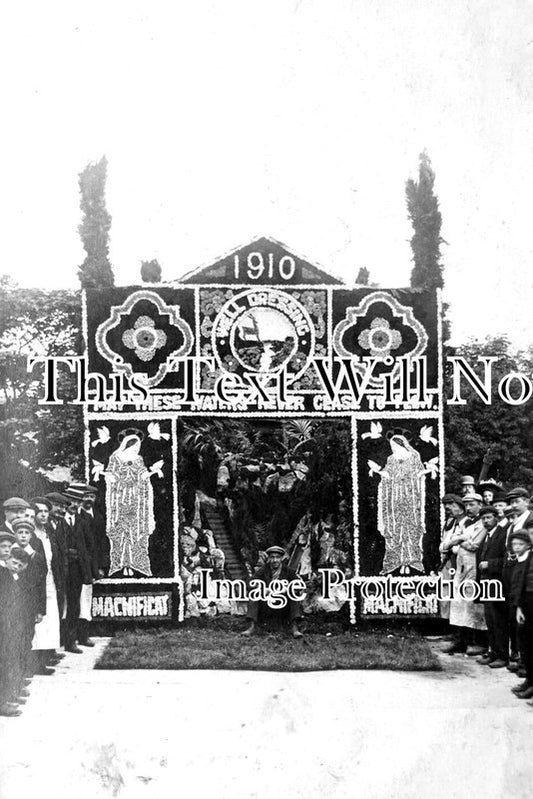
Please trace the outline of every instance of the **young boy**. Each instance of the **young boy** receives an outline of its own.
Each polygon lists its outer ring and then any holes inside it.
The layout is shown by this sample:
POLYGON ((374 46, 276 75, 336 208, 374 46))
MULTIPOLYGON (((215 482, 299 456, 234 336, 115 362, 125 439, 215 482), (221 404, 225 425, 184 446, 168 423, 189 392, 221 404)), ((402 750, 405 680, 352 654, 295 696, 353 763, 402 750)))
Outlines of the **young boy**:
POLYGON ((533 575, 531 552, 531 541, 529 533, 525 529, 510 533, 509 540, 513 553, 516 557, 516 562, 513 570, 510 600, 516 612, 516 619, 522 633, 521 637, 526 675, 525 680, 511 689, 514 694, 520 698, 529 699, 533 696, 533 575))
POLYGON ((28 566, 31 556, 15 544, 11 548, 8 558, 4 562, 7 566, 0 569, 0 606, 1 610, 0 637, 0 661, 2 665, 2 673, 0 703, 0 716, 20 716, 20 711, 17 707, 18 699, 23 689, 24 675, 22 671, 23 640, 25 627, 25 621, 23 609, 23 595, 20 585, 20 580, 28 566))
MULTIPOLYGON (((21 600, 21 610, 24 620, 24 629, 21 654, 21 668, 24 676, 30 669, 30 656, 35 624, 41 622, 46 612, 46 582, 47 566, 43 555, 31 546, 30 542, 34 536, 34 523, 24 518, 15 520, 12 525, 17 544, 30 558, 27 568, 20 580, 21 600)), ((41 542, 37 540, 38 545, 42 548, 41 542)))

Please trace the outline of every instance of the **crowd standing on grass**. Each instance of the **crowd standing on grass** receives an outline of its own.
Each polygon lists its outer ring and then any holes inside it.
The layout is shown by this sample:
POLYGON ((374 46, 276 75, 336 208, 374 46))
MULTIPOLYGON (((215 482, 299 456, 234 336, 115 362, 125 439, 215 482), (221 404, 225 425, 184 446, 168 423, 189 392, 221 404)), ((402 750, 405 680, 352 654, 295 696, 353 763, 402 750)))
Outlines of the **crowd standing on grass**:
POLYGON ((460 494, 448 493, 442 497, 445 513, 445 521, 441 539, 441 571, 444 578, 451 579, 457 588, 467 580, 481 582, 488 580, 499 581, 503 599, 476 602, 461 597, 441 602, 441 616, 449 620, 452 632, 450 644, 445 651, 451 655, 461 653, 477 658, 479 665, 494 669, 506 669, 522 678, 522 682, 510 687, 515 696, 533 706, 533 504, 529 493, 524 487, 516 487, 506 492, 492 480, 476 484, 472 476, 464 476, 460 494))
POLYGON ((53 675, 55 666, 65 656, 61 649, 74 654, 82 654, 82 647, 93 647, 88 633, 91 618, 92 586, 95 579, 104 576, 104 566, 97 541, 94 505, 96 488, 80 483, 72 483, 64 493, 52 493, 27 500, 13 496, 3 503, 5 520, 0 530, 0 716, 18 716, 30 695, 28 686, 34 674, 53 675))

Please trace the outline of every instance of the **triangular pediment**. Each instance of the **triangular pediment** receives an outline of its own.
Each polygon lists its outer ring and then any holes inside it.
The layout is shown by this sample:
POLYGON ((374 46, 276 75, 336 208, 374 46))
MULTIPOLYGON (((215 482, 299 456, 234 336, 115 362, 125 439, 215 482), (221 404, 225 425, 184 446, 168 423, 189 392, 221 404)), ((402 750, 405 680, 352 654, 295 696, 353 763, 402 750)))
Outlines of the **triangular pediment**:
POLYGON ((305 285, 345 285, 342 281, 288 249, 281 243, 271 238, 261 237, 244 246, 237 248, 209 265, 194 270, 175 282, 182 284, 191 284, 200 285, 204 284, 305 285))

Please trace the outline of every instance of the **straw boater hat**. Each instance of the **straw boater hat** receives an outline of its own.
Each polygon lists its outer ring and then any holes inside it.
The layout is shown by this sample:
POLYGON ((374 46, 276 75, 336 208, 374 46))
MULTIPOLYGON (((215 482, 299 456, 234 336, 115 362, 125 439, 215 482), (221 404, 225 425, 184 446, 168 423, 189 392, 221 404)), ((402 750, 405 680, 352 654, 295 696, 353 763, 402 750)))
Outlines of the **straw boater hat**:
POLYGON ((463 503, 473 501, 483 502, 483 499, 481 495, 477 493, 472 493, 465 495, 463 498, 463 503))

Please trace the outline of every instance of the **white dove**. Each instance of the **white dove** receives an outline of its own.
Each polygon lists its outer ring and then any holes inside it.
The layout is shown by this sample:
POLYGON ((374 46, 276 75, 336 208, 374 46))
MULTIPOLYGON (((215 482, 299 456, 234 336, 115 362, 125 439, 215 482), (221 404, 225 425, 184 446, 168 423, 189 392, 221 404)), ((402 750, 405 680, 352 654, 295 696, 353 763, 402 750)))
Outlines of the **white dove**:
POLYGON ((104 464, 98 461, 93 459, 92 476, 95 482, 99 480, 105 469, 104 464))
POLYGON ((149 470, 150 474, 156 474, 158 477, 163 478, 163 474, 162 467, 164 463, 164 459, 159 459, 161 460, 156 461, 150 468, 149 470))
POLYGON ((439 470, 438 457, 435 457, 424 463, 425 470, 429 473, 431 478, 434 479, 438 476, 439 470))
POLYGON ((382 434, 382 426, 380 422, 370 422, 370 432, 363 433, 361 437, 364 439, 368 438, 375 439, 380 438, 382 434))
POLYGON ((369 476, 373 476, 373 474, 378 473, 379 475, 382 471, 382 467, 372 460, 368 460, 367 463, 369 467, 369 476))
POLYGON ((97 439, 91 440, 91 446, 94 447, 100 444, 104 444, 108 442, 111 438, 109 429, 107 426, 97 427, 97 439))
POLYGON ((438 445, 438 441, 433 435, 433 427, 429 425, 424 425, 421 429, 419 435, 420 439, 428 443, 432 443, 435 447, 438 445))
POLYGON ((169 440, 170 438, 170 433, 162 433, 158 422, 153 422, 148 424, 148 434, 151 439, 158 441, 162 439, 169 440))

